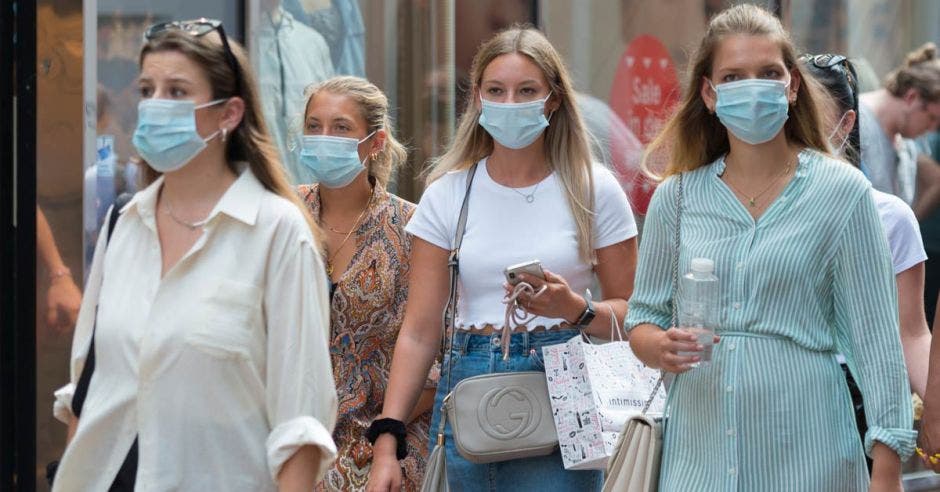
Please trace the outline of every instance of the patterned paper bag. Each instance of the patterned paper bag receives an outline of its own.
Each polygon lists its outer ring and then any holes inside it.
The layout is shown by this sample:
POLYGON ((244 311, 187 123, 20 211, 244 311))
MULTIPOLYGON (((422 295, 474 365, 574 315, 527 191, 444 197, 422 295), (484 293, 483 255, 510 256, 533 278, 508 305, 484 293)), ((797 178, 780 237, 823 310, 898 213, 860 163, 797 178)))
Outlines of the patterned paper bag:
MULTIPOLYGON (((574 470, 605 469, 619 434, 629 416, 641 411, 659 376, 659 372, 646 366, 635 357, 627 341, 613 341, 602 344, 593 344, 577 335, 566 343, 543 347, 544 363, 550 399, 565 468, 574 470)), ((649 410, 650 414, 661 414, 665 405, 665 391, 660 389, 649 410)))

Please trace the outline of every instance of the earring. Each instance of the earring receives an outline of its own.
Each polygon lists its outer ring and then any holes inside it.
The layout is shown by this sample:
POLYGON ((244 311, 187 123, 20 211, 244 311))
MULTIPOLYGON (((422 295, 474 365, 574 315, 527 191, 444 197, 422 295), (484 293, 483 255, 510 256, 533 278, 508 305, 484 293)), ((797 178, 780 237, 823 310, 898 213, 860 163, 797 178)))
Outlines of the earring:
POLYGON ((221 127, 221 141, 224 142, 226 141, 228 132, 227 128, 223 127, 222 129, 221 127))

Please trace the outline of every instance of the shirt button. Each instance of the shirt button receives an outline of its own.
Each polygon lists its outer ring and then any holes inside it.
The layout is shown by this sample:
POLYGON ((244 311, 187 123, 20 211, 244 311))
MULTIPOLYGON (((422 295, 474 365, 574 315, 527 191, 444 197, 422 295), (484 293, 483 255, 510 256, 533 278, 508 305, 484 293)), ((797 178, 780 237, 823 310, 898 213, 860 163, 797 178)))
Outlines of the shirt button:
POLYGON ((741 307, 741 303, 737 302, 733 304, 733 308, 736 310, 739 310, 741 307))
POLYGON ((727 435, 731 437, 733 437, 735 434, 735 430, 733 429, 728 429, 726 432, 727 435))
POLYGON ((728 474, 731 475, 735 475, 736 473, 736 468, 732 467, 728 469, 728 474))
POLYGON ((744 268, 744 262, 738 262, 736 265, 737 270, 743 270, 744 268))
POLYGON ((730 392, 729 393, 733 391, 733 386, 729 385, 726 388, 726 392, 730 392))
POLYGON ((731 351, 735 350, 736 346, 736 345, 732 343, 732 344, 729 345, 729 350, 731 351))

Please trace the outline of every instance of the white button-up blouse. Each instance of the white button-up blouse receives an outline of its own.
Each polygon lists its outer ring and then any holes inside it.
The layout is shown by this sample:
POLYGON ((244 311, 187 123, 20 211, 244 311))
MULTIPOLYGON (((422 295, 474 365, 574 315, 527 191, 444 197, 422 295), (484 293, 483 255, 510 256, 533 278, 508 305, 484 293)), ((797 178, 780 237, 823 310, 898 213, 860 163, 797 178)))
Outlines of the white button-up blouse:
POLYGON ((138 194, 125 206, 108 245, 101 233, 73 340, 70 385, 56 392, 56 416, 68 420, 71 397, 87 355, 97 312, 96 365, 76 433, 60 462, 54 491, 108 490, 134 439, 139 436, 137 491, 194 490, 257 491, 273 490, 280 467, 304 444, 320 447, 322 475, 337 453, 331 435, 335 423, 337 400, 328 350, 329 314, 327 278, 310 229, 296 206, 264 188, 251 171, 245 169, 216 205, 203 232, 189 252, 161 278, 161 255, 155 220, 155 207, 162 178, 138 194))

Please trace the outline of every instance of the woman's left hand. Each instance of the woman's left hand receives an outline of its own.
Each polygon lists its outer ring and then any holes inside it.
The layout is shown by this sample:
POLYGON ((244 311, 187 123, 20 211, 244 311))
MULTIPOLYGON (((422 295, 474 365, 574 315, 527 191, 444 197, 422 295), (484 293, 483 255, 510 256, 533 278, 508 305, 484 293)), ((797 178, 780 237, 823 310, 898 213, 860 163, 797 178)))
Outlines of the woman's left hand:
MULTIPOLYGON (((519 274, 521 281, 530 284, 536 293, 544 288, 543 293, 536 295, 522 292, 516 301, 529 313, 548 318, 562 318, 570 322, 575 322, 587 306, 583 297, 572 291, 564 278, 547 270, 542 270, 545 276, 544 280, 530 274, 524 273, 519 274)), ((513 286, 505 284, 507 294, 512 292, 513 286)))
POLYGON ((930 407, 926 407, 921 418, 921 428, 919 436, 921 451, 924 454, 920 457, 924 464, 936 473, 940 473, 940 441, 940 419, 934 417, 930 407))

